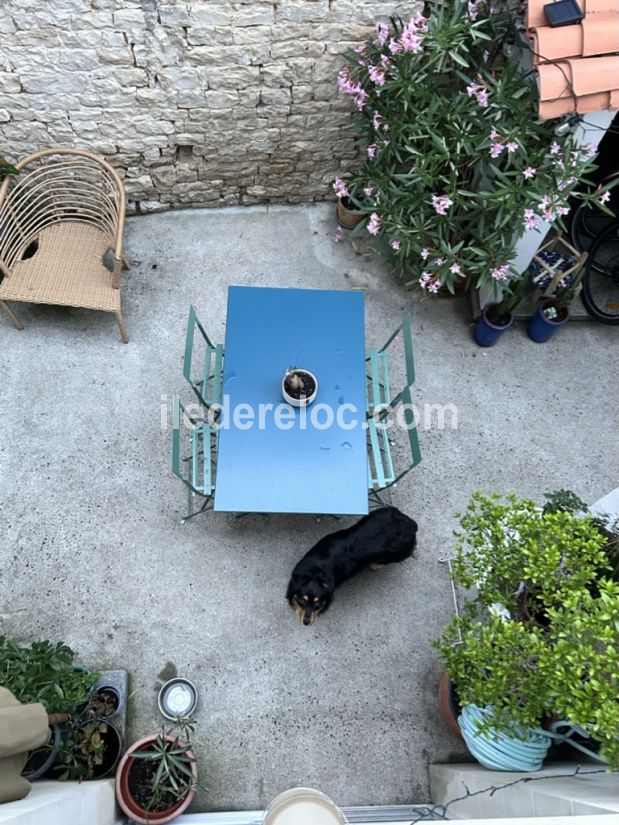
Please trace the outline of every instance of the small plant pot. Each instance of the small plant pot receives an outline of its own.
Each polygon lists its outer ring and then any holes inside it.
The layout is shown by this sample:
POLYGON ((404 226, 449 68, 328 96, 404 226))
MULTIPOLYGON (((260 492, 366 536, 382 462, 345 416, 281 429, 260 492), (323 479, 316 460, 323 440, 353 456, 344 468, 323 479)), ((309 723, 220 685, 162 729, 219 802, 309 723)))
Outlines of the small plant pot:
POLYGON ((337 200, 336 214, 337 222, 340 227, 350 230, 354 229, 366 217, 364 213, 351 209, 351 204, 348 198, 344 197, 337 200))
POLYGON ((53 725, 51 728, 51 739, 49 744, 30 752, 25 766, 21 775, 30 781, 34 781, 43 777, 51 768, 56 761, 62 744, 62 729, 60 725, 53 725))
MULTIPOLYGON (((132 822, 140 823, 140 825, 162 825, 173 820, 187 809, 196 793, 190 789, 185 797, 164 811, 148 811, 137 802, 131 791, 132 780, 131 773, 134 766, 145 764, 145 760, 135 759, 131 756, 134 752, 146 750, 156 742, 158 735, 149 735, 138 740, 128 749, 121 759, 116 775, 116 796, 119 806, 132 822)), ((191 768, 195 782, 197 780, 198 774, 196 761, 191 761, 191 768)), ((168 741, 174 741, 173 737, 165 736, 168 741)), ((189 750, 188 755, 195 758, 193 753, 189 750)))
POLYGON ((458 723, 458 718, 461 712, 461 708, 454 684, 446 672, 443 672, 440 678, 438 688, 438 699, 440 712, 445 724, 454 735, 463 740, 462 732, 458 723))
POLYGON ((489 319, 488 314, 492 307, 499 305, 496 303, 492 303, 485 306, 481 315, 477 321, 474 331, 474 338, 477 344, 482 347, 491 347, 496 344, 504 332, 510 328, 514 322, 514 317, 512 312, 508 313, 505 322, 501 324, 494 322, 489 319))
POLYGON ((557 331, 569 321, 570 317, 569 309, 565 308, 557 310, 559 314, 556 319, 547 318, 544 314, 544 310, 557 306, 552 298, 547 298, 540 301, 534 314, 529 320, 527 326, 527 333, 529 338, 536 343, 544 343, 554 336, 557 331))
POLYGON ((99 685, 91 693, 86 709, 85 713, 92 713, 96 718, 107 719, 115 715, 119 709, 121 700, 119 691, 114 687, 110 685, 99 685))
POLYGON ((308 370, 300 368, 287 371, 282 380, 282 396, 287 403, 295 407, 303 407, 312 403, 317 395, 318 387, 318 381, 315 375, 308 370), (294 395, 290 389, 289 380, 291 375, 298 375, 303 380, 308 391, 306 394, 294 395))

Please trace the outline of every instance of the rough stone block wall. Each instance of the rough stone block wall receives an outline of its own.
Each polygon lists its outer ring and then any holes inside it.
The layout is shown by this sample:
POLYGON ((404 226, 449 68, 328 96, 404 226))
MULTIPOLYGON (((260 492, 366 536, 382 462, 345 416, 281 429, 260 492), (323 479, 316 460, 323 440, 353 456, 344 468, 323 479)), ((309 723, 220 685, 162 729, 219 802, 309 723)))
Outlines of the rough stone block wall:
POLYGON ((0 151, 13 161, 35 150, 60 144, 87 148, 108 158, 124 177, 131 211, 153 211, 173 207, 319 200, 329 196, 332 177, 350 166, 355 156, 350 125, 350 103, 337 94, 337 73, 344 51, 370 36, 378 23, 397 13, 406 16, 420 7, 418 1, 386 3, 382 0, 81 0, 0 0, 0 151))

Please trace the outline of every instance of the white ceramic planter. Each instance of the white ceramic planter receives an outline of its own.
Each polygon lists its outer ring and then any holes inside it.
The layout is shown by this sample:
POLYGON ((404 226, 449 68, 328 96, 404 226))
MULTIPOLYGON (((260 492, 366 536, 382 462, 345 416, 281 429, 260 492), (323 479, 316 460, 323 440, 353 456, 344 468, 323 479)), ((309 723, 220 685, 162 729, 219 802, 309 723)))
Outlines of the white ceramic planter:
POLYGON ((318 381, 315 375, 309 370, 300 367, 296 370, 291 370, 287 371, 282 380, 282 396, 286 402, 292 406, 300 408, 309 405, 316 398, 318 387, 318 381), (315 387, 314 391, 310 396, 298 399, 288 394, 284 386, 286 378, 291 372, 302 372, 307 374, 313 379, 315 387))

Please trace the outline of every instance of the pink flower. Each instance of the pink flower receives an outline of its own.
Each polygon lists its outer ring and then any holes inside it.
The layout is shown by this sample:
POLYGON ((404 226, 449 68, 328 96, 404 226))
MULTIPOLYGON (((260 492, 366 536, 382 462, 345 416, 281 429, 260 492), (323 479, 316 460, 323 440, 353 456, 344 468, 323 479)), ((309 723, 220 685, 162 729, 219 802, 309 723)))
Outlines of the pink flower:
POLYGON ((551 144, 550 148, 550 152, 552 155, 556 155, 560 152, 561 148, 559 144, 555 141, 551 144))
POLYGON ((343 198, 348 196, 349 192, 344 181, 340 178, 336 177, 333 185, 333 189, 335 193, 338 198, 343 198))
POLYGON ((380 61, 382 66, 385 71, 391 66, 391 62, 388 56, 383 54, 380 61))
POLYGON ((390 143, 390 141, 388 140, 383 140, 383 144, 385 147, 389 145, 390 143))
POLYGON ((442 258, 437 258, 434 263, 435 263, 436 267, 438 267, 442 266, 445 262, 446 261, 442 258))
POLYGON ((420 255, 423 260, 425 260, 429 257, 430 253, 428 249, 424 247, 421 251, 420 255))
POLYGON ((375 130, 377 130, 380 128, 382 121, 382 116, 377 112, 376 111, 373 117, 373 125, 375 130))
POLYGON ((536 169, 530 166, 523 171, 523 176, 525 179, 529 179, 533 177, 536 173, 536 169))
POLYGON ((477 102, 481 108, 487 108, 489 104, 488 99, 488 94, 487 90, 482 89, 476 94, 476 98, 477 102))
POLYGON ((454 202, 447 196, 442 196, 432 195, 432 204, 436 211, 438 215, 443 215, 447 214, 447 210, 454 202))
POLYGON ((505 148, 504 144, 496 142, 491 145, 490 152, 491 157, 495 159, 500 156, 505 148))
POLYGON ((439 290, 440 286, 440 282, 438 279, 434 279, 430 285, 429 283, 427 288, 429 293, 437 293, 439 290))
POLYGON ((363 109, 367 100, 368 94, 359 83, 353 82, 350 78, 348 67, 344 67, 338 74, 338 86, 340 90, 352 97, 359 109, 363 109))
POLYGON ((419 280, 419 284, 422 288, 426 288, 432 277, 430 273, 426 271, 424 271, 421 276, 419 280))
POLYGON ((370 234, 375 235, 379 234, 379 227, 380 223, 379 218, 376 212, 373 212, 370 216, 370 218, 367 225, 367 229, 370 234))
POLYGON ((490 273, 490 275, 493 279, 501 281, 506 279, 508 274, 508 265, 507 264, 494 268, 490 273))
POLYGON ((343 236, 340 229, 338 229, 336 233, 332 237, 331 235, 331 240, 335 243, 341 243, 343 240, 343 236))
POLYGON ((499 136, 499 134, 496 129, 493 128, 490 133, 490 138, 492 141, 496 141, 499 136))
POLYGON ((510 153, 515 152, 519 148, 519 144, 515 141, 511 141, 506 144, 507 151, 510 153))
POLYGON ((380 45, 384 45, 389 38, 390 34, 389 27, 384 24, 380 24, 378 28, 378 41, 380 45))
POLYGON ((400 242, 396 240, 391 240, 390 245, 394 251, 398 251, 400 248, 400 242))
POLYGON ((467 8, 468 15, 471 21, 476 21, 479 13, 479 8, 481 4, 481 0, 469 0, 467 8))
POLYGON ((458 263, 454 263, 449 269, 454 275, 460 274, 462 270, 461 271, 461 267, 458 263))
POLYGON ((364 187, 363 191, 366 196, 369 197, 372 195, 373 191, 373 187, 369 186, 365 187, 364 187))
POLYGON ((404 51, 412 53, 420 53, 422 50, 422 39, 414 27, 413 27, 409 24, 402 32, 400 38, 400 42, 404 51))
POLYGON ((418 13, 412 17, 409 22, 409 27, 419 30, 423 32, 427 32, 428 28, 428 20, 422 13, 418 13))
POLYGON ((611 195, 609 191, 607 191, 600 195, 599 199, 600 203, 605 204, 610 200, 611 195))
POLYGON ((478 105, 482 108, 488 108, 488 93, 486 89, 479 84, 475 83, 471 83, 466 88, 466 92, 469 97, 473 96, 476 98, 478 105))
POLYGON ((377 148, 376 144, 372 144, 367 147, 367 154, 369 159, 372 160, 376 157, 377 148))
POLYGON ((392 38, 389 43, 388 47, 391 53, 395 54, 402 51, 402 46, 399 41, 392 38))
POLYGON ((523 221, 525 229, 529 230, 534 229, 538 227, 538 218, 535 213, 533 209, 525 209, 524 214, 523 221))
POLYGON ((377 68, 370 64, 368 68, 370 79, 378 86, 382 86, 385 82, 385 76, 383 68, 377 68))

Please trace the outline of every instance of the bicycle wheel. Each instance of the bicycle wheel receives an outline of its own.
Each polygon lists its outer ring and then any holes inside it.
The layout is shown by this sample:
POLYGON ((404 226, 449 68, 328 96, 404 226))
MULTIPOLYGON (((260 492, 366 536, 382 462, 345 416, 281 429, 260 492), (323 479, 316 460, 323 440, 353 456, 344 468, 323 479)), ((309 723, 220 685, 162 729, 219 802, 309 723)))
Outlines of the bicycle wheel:
POLYGON ((582 202, 576 209, 570 222, 570 234, 573 245, 580 251, 588 251, 596 237, 608 226, 619 218, 619 171, 615 171, 600 181, 600 186, 610 185, 610 198, 607 205, 613 212, 613 216, 604 213, 594 205, 582 202))
POLYGON ((607 324, 619 325, 619 222, 615 222, 600 233, 591 245, 582 282, 582 290, 581 295, 584 306, 590 315, 601 322, 607 324))

